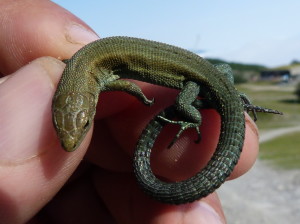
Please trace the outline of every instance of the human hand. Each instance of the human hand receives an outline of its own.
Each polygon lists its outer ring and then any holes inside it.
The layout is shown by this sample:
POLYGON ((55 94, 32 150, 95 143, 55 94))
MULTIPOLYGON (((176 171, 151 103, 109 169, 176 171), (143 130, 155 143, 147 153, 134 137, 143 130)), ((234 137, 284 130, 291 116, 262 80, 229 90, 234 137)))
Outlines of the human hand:
MULTIPOLYGON (((51 111, 52 97, 59 79, 64 68, 64 64, 55 58, 62 59, 69 58, 84 45, 98 38, 87 25, 71 14, 48 0, 2 0, 0 4, 0 34, 0 69, 3 77, 0 82, 0 223, 35 223, 94 223, 98 221, 104 223, 210 223, 225 222, 223 211, 216 192, 194 203, 177 206, 161 204, 149 198, 141 192, 136 183, 131 168, 132 155, 139 135, 152 116, 171 103, 176 95, 176 91, 147 84, 139 83, 147 97, 156 99, 156 104, 149 108, 143 105, 131 96, 117 92, 101 93, 94 128, 94 136, 91 141, 92 131, 90 131, 80 147, 72 153, 65 152, 60 146, 52 124, 51 111)), ((158 175, 174 180, 187 178, 202 168, 213 152, 217 141, 220 123, 218 114, 210 111, 203 111, 203 123, 201 127, 203 140, 199 145, 194 144, 195 132, 187 131, 170 150, 164 148, 154 149, 153 168, 158 175)), ((244 148, 239 162, 230 178, 236 178, 245 173, 254 163, 258 149, 257 129, 248 117, 244 148)), ((162 134, 158 145, 167 145, 170 139, 162 134)))

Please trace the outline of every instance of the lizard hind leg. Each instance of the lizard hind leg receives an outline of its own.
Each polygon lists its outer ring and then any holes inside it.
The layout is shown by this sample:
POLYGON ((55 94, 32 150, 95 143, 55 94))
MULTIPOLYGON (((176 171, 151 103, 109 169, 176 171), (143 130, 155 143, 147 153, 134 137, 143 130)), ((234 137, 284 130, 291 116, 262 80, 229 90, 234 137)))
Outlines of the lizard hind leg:
POLYGON ((218 70, 225 75, 225 76, 230 82, 230 83, 234 84, 234 77, 232 69, 233 68, 229 67, 231 66, 225 63, 220 63, 222 64, 215 64, 214 67, 218 70))
POLYGON ((201 134, 199 128, 199 127, 201 123, 201 115, 197 108, 193 105, 194 102, 199 100, 197 98, 200 91, 200 89, 199 85, 194 82, 190 81, 184 85, 181 92, 177 95, 176 101, 173 108, 172 109, 184 120, 175 121, 177 120, 172 120, 167 117, 166 117, 159 115, 158 118, 165 122, 172 124, 176 124, 180 125, 180 129, 174 138, 169 145, 168 148, 171 148, 172 146, 181 135, 184 131, 190 128, 195 128, 196 132, 197 132, 198 138, 195 142, 197 143, 200 142, 201 138, 201 134))
POLYGON ((127 80, 117 79, 119 80, 115 80, 106 84, 105 87, 104 91, 122 91, 126 92, 131 95, 135 96, 137 98, 146 105, 147 105, 151 106, 154 102, 154 99, 151 99, 151 100, 146 97, 142 91, 139 86, 132 82, 127 80))
POLYGON ((270 113, 276 114, 283 115, 283 113, 277 110, 275 110, 258 106, 252 104, 248 97, 243 93, 240 93, 240 96, 244 104, 244 108, 247 112, 248 114, 251 111, 253 113, 254 121, 257 121, 257 112, 270 113))
POLYGON ((256 110, 251 110, 250 108, 249 106, 249 108, 245 105, 252 105, 251 101, 250 100, 246 94, 245 93, 241 93, 241 91, 239 94, 242 101, 244 105, 244 108, 247 112, 248 113, 251 111, 252 111, 253 117, 255 122, 256 120, 257 122, 257 115, 256 110))

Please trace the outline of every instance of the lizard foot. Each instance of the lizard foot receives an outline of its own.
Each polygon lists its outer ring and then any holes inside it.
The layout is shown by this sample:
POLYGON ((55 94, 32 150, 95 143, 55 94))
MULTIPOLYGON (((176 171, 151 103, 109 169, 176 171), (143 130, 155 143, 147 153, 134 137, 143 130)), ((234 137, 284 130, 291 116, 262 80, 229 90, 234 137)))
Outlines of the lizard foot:
POLYGON ((258 106, 257 106, 250 104, 244 104, 244 108, 247 112, 252 111, 252 112, 254 116, 254 121, 258 121, 257 120, 256 112, 271 113, 276 114, 283 115, 283 113, 277 110, 270 109, 258 106))
POLYGON ((157 117, 163 121, 171 124, 175 124, 180 125, 180 129, 176 135, 173 139, 168 146, 168 148, 171 148, 173 145, 178 139, 184 131, 190 128, 195 128, 195 129, 197 133, 198 137, 195 141, 195 143, 199 143, 201 140, 201 134, 199 129, 199 125, 198 123, 194 123, 185 121, 177 121, 171 120, 162 116, 158 115, 157 117))

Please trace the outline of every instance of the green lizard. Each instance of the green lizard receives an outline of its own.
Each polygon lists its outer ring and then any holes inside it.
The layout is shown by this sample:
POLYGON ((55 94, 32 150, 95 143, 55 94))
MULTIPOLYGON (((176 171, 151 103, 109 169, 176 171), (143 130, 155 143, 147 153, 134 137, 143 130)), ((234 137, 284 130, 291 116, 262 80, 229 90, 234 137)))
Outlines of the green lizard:
POLYGON ((65 61, 66 66, 54 96, 52 108, 54 125, 63 147, 67 151, 74 151, 80 144, 90 128, 94 118, 99 93, 106 91, 124 91, 135 96, 146 105, 151 105, 154 101, 148 99, 137 85, 121 78, 132 79, 181 90, 174 105, 163 111, 152 120, 144 130, 138 142, 134 158, 134 170, 139 183, 149 195, 165 203, 178 204, 190 202, 205 196, 212 192, 222 184, 232 171, 238 160, 243 146, 245 129, 244 111, 256 111, 280 114, 280 112, 251 105, 247 98, 238 92, 233 85, 233 78, 229 66, 225 65, 214 66, 194 53, 162 43, 129 37, 112 37, 98 40, 85 46, 70 59, 65 61), (218 144, 213 156, 205 168, 192 178, 176 183, 166 183, 159 180, 153 175, 150 166, 150 154, 152 146, 165 123, 177 123, 182 127, 171 143, 171 146, 185 129, 194 128, 198 134, 198 141, 200 141, 200 135, 201 115, 198 109, 208 107, 214 108, 221 115, 221 130, 218 144), (180 121, 172 120, 174 116, 181 117, 180 121), (198 97, 205 98, 199 101, 198 97))

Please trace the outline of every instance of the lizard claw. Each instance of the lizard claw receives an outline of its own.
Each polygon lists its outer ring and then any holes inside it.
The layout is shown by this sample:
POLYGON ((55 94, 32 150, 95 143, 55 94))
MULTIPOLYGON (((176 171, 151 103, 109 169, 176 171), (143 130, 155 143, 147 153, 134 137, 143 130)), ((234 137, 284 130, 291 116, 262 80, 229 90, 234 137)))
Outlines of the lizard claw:
POLYGON ((262 107, 250 104, 244 104, 244 108, 247 112, 251 111, 252 112, 254 117, 254 121, 257 121, 257 117, 256 112, 271 113, 276 114, 283 115, 283 113, 279 111, 275 110, 262 107))
POLYGON ((202 139, 201 134, 199 128, 199 126, 195 127, 195 128, 197 132, 197 136, 198 136, 197 140, 195 140, 196 145, 197 144, 200 143, 201 139, 202 139))
POLYGON ((148 106, 152 106, 154 104, 155 100, 153 97, 151 100, 145 97, 143 103, 148 106))

